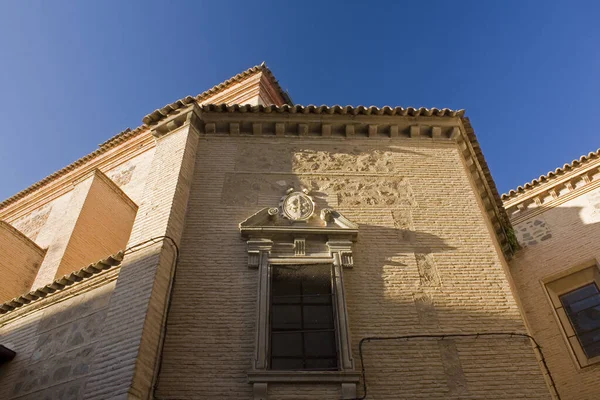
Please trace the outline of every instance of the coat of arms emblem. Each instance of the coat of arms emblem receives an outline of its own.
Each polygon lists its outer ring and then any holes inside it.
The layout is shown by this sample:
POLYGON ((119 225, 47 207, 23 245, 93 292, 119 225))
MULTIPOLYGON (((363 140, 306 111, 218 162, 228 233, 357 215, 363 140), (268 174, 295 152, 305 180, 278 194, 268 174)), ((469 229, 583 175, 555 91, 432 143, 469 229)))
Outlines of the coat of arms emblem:
POLYGON ((307 193, 307 191, 294 191, 293 189, 289 189, 287 195, 283 197, 280 204, 282 213, 282 216, 293 221, 307 221, 314 213, 315 209, 315 205, 311 197, 307 193))

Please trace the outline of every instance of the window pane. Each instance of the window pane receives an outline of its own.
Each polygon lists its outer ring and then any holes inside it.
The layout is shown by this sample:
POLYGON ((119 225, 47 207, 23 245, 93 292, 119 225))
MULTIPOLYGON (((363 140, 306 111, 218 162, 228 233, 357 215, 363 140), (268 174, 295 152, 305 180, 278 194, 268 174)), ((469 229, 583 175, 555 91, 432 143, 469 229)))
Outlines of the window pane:
POLYGON ((600 305, 600 294, 596 294, 582 300, 572 303, 568 308, 570 312, 574 313, 578 313, 582 311, 595 306, 600 305))
POLYGON ((589 358, 600 355, 600 294, 598 288, 595 283, 591 283, 561 296, 560 297, 561 302, 574 329, 578 339, 584 351, 589 358))
POLYGON ((276 370, 299 370, 303 369, 303 358, 277 358, 273 357, 271 363, 271 369, 276 370))
POLYGON ((298 296, 302 294, 301 281, 293 269, 291 270, 284 267, 277 267, 272 269, 272 280, 271 295, 275 298, 279 296, 298 296))
POLYGON ((302 333, 272 333, 271 338, 271 354, 273 358, 278 357, 284 356, 301 357, 303 356, 302 347, 302 333))
POLYGON ((306 359, 306 369, 314 369, 329 370, 333 370, 337 369, 337 360, 334 358, 325 358, 321 359, 306 359))
POLYGON ((330 305, 305 305, 303 311, 304 329, 334 329, 333 316, 332 309, 330 305))
POLYGON ((597 356, 600 356, 600 329, 594 331, 583 334, 579 338, 583 348, 586 354, 589 358, 597 356))
POLYGON ((307 357, 336 357, 336 345, 334 332, 306 332, 304 335, 305 352, 307 357))
POLYGON ((600 328, 600 304, 575 313, 568 312, 568 315, 574 325, 575 329, 578 333, 582 333, 590 331, 596 329, 600 328))
POLYGON ((591 283, 568 293, 560 296, 560 299, 564 307, 571 304, 593 295, 599 292, 597 287, 595 283, 591 283))
POLYGON ((337 369, 337 352, 331 281, 332 265, 318 265, 296 266, 272 266, 271 317, 271 369, 285 369, 292 370, 297 369, 337 369))
POLYGON ((279 305, 273 304, 271 309, 272 315, 271 323, 273 331, 290 330, 298 330, 302 329, 301 310, 301 305, 279 305))

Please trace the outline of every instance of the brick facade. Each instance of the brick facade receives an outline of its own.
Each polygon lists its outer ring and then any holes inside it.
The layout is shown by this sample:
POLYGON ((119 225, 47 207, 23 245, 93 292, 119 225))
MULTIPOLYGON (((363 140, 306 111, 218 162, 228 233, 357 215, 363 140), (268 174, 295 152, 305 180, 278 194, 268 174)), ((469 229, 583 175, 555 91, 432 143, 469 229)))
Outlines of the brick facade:
MULTIPOLYGON (((245 382, 253 351, 257 281, 256 271, 247 269, 245 245, 236 228, 241 221, 262 207, 276 206, 287 187, 306 187, 314 194, 318 207, 333 207, 360 226, 359 237, 354 249, 355 267, 344 274, 354 355, 362 337, 434 333, 479 332, 525 332, 500 259, 455 144, 413 140, 384 141, 307 139, 205 138, 200 141, 185 227, 164 352, 164 360, 157 393, 160 398, 194 398, 198 392, 209 398, 251 398, 251 387, 245 382)), ((468 339, 368 344, 364 352, 371 396, 375 398, 492 398, 549 398, 528 339, 468 339)), ((324 386, 279 384, 268 389, 273 398, 319 397, 324 386)))
MULTIPOLYGON (((111 279, 91 290, 84 289, 101 278, 87 277, 67 288, 56 280, 48 290, 57 293, 43 300, 14 302, 0 310, 0 343, 16 350, 18 358, 0 367, 1 398, 170 399, 259 399, 248 382, 255 346, 258 282, 257 270, 248 268, 248 252, 238 224, 265 207, 276 207, 288 188, 306 188, 315 200, 317 211, 331 207, 359 226, 353 250, 354 267, 343 271, 353 360, 358 372, 361 366, 357 348, 362 337, 497 332, 527 333, 507 270, 510 253, 503 211, 468 120, 459 112, 443 110, 300 109, 283 105, 289 99, 264 65, 245 72, 195 98, 188 97, 146 116, 143 127, 126 131, 102 145, 99 151, 1 204, 0 217, 47 251, 31 291, 90 262, 79 249, 65 257, 73 242, 80 249, 92 243, 85 236, 99 222, 98 243, 111 243, 92 256, 100 259, 117 250, 130 249, 111 279), (93 332, 82 334, 83 342, 73 346, 74 334, 57 340, 63 330, 77 331, 88 325, 93 332), (60 327, 44 327, 49 317, 69 311, 60 327), (254 103, 254 108, 219 108, 209 103, 254 103), (94 320, 88 323, 87 300, 94 293, 103 293, 89 302, 94 320), (99 175, 103 190, 92 190, 99 175), (113 214, 97 212, 103 208, 121 210, 113 214)), ((524 337, 429 338, 365 343, 363 353, 370 399, 551 398, 532 343, 524 337)), ((348 398, 348 387, 333 382, 278 382, 267 384, 268 399, 348 398)))
POLYGON ((562 399, 596 399, 600 390, 600 363, 581 367, 575 357, 558 320, 544 285, 548 279, 567 274, 580 267, 597 265, 600 255, 600 164, 597 159, 585 163, 518 195, 505 196, 505 203, 510 215, 518 239, 522 247, 510 264, 510 270, 518 289, 518 295, 523 305, 526 317, 532 332, 544 349, 549 367, 553 374, 562 399))

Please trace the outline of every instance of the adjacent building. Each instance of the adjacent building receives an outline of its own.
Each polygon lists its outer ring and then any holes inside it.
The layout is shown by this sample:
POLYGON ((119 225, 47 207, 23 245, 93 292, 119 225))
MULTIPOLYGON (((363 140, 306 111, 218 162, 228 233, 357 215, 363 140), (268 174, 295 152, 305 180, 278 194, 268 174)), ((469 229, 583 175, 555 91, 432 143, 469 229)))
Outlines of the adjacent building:
POLYGON ((123 131, 86 156, 0 204, 0 399, 17 399, 510 399, 593 398, 594 366, 574 365, 589 350, 571 345, 573 332, 559 325, 564 286, 596 274, 593 249, 580 250, 593 243, 593 223, 577 225, 579 235, 568 251, 541 251, 556 264, 545 273, 535 250, 567 235, 547 216, 584 192, 591 200, 599 175, 595 156, 580 162, 590 166, 581 188, 575 179, 564 198, 559 189, 551 209, 531 207, 526 202, 566 181, 553 178, 501 200, 465 112, 446 109, 306 106, 294 105, 264 63, 248 70, 199 95, 178 100, 144 117, 142 126, 123 131), (592 388, 575 396, 576 379, 592 388), (504 206, 508 208, 523 251, 519 247, 504 206), (545 234, 538 234, 539 218, 547 218, 545 234), (564 269, 577 277, 564 282, 564 269), (571 365, 561 365, 562 351, 571 365))
POLYGON ((543 176, 503 196, 504 205, 509 215, 521 248, 511 262, 511 274, 517 286, 517 294, 520 299, 532 334, 542 346, 558 388, 563 398, 596 399, 600 390, 600 272, 598 264, 600 257, 600 149, 543 176))

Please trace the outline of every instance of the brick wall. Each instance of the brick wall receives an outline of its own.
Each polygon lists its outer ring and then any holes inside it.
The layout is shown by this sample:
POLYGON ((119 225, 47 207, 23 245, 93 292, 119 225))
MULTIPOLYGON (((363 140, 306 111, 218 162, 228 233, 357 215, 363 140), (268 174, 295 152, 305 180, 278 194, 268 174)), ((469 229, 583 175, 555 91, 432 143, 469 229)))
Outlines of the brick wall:
MULTIPOLYGON (((414 139, 387 141, 352 139, 343 140, 321 139, 205 137, 200 140, 182 242, 181 262, 178 268, 157 394, 158 398, 251 398, 251 387, 245 378, 253 357, 258 273, 248 268, 245 242, 240 239, 238 224, 260 208, 276 206, 289 186, 310 188, 318 207, 333 207, 361 226, 354 250, 355 268, 344 272, 354 357, 358 365, 358 342, 362 337, 433 333, 521 331, 525 329, 500 260, 455 144, 414 139)), ((457 339, 441 343, 430 341, 371 343, 364 347, 370 398, 489 398, 502 399, 550 397, 529 341, 521 339, 478 339, 457 339)), ((340 398, 338 386, 276 384, 269 387, 270 398, 340 398)))
POLYGON ((580 368, 570 352, 569 346, 564 338, 550 302, 547 297, 541 282, 545 278, 595 260, 600 260, 600 188, 596 187, 557 206, 551 204, 539 213, 534 211, 530 217, 524 215, 513 218, 515 231, 523 248, 511 263, 511 272, 517 285, 519 294, 531 329, 546 353, 549 367, 554 376, 562 399, 597 399, 600 388, 600 364, 580 368))
POLYGON ((71 399, 82 398, 83 389, 90 374, 90 366, 95 356, 96 348, 104 323, 108 303, 114 287, 117 271, 109 271, 53 296, 0 317, 0 342, 17 353, 15 360, 0 366, 0 399, 71 399))
MULTIPOLYGON (((51 282, 57 274, 67 273, 115 253, 123 248, 128 238, 133 215, 135 217, 135 210, 131 213, 127 211, 127 206, 116 207, 123 211, 119 214, 110 214, 105 218, 100 211, 103 202, 106 209, 120 204, 118 196, 108 191, 101 193, 107 185, 96 186, 97 191, 90 199, 88 206, 92 212, 87 214, 89 221, 80 224, 80 228, 87 231, 95 229, 109 241, 115 241, 114 245, 100 246, 97 251, 84 254, 82 258, 64 262, 65 267, 58 271, 73 231, 79 217, 88 192, 90 188, 79 182, 79 190, 69 185, 60 190, 69 189, 61 195, 38 203, 28 198, 22 200, 32 202, 34 205, 23 210, 17 208, 17 212, 4 214, 2 218, 16 228, 39 246, 47 251, 37 277, 21 294, 51 282), (72 197, 81 191, 79 203, 72 197), (117 224, 121 228, 129 223, 129 228, 117 229, 117 224), (106 226, 110 219, 113 226, 106 226), (113 231, 126 233, 115 235, 113 231)), ((147 176, 154 153, 154 147, 124 162, 106 170, 106 174, 118 188, 137 204, 141 204, 147 176)))
POLYGON ((28 291, 37 273, 42 260, 46 252, 28 238, 22 233, 7 223, 0 220, 0 303, 10 300, 28 291))
POLYGON ((129 238, 138 207, 110 180, 100 173, 96 172, 91 185, 85 196, 85 200, 76 218, 76 222, 69 236, 68 242, 55 274, 54 278, 58 278, 82 267, 125 249, 129 238))

